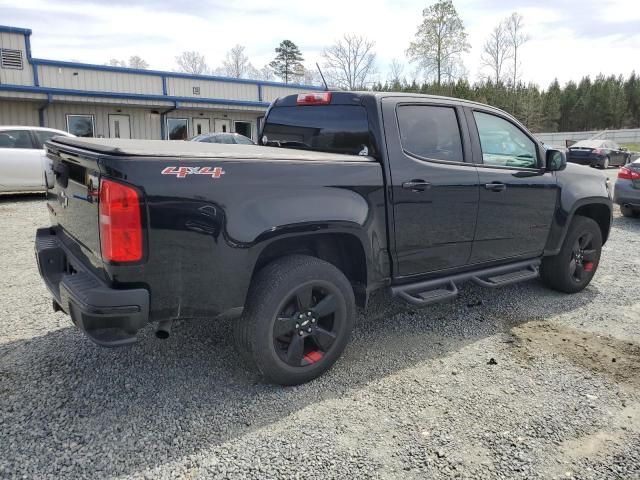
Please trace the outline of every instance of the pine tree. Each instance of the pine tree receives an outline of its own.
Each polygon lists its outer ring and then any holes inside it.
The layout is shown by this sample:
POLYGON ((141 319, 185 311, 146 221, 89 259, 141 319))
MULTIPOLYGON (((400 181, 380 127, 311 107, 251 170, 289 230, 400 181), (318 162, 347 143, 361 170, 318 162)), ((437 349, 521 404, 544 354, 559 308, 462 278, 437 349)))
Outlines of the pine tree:
POLYGON ((269 65, 274 71, 275 75, 281 78, 285 83, 289 83, 292 79, 298 79, 303 76, 304 68, 302 63, 304 60, 300 51, 296 44, 289 40, 283 40, 275 50, 276 54, 277 54, 275 58, 269 65))
POLYGON ((562 91, 557 79, 555 79, 549 87, 542 97, 542 130, 545 132, 558 132, 561 118, 561 101, 562 91))

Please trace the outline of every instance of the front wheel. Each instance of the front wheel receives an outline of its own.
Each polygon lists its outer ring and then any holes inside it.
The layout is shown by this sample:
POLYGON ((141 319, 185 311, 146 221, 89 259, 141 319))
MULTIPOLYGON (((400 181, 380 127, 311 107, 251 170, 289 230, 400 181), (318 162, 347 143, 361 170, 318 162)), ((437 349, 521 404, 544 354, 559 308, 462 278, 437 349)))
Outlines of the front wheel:
POLYGON ((611 158, 607 157, 603 160, 602 167, 600 167, 604 170, 609 169, 610 159, 611 158))
POLYGON ((570 226, 562 247, 557 255, 544 258, 541 267, 541 277, 544 283, 553 289, 567 293, 575 293, 584 289, 591 281, 598 267, 602 248, 602 235, 599 226, 593 219, 581 216, 575 216, 570 226))
POLYGON ((327 262, 310 256, 292 255, 277 260, 266 266, 256 275, 249 291, 245 309, 235 328, 236 346, 249 364, 260 372, 267 381, 283 385, 294 385, 304 383, 318 377, 331 367, 341 355, 349 340, 355 318, 355 303, 353 290, 349 281, 339 269, 327 262))

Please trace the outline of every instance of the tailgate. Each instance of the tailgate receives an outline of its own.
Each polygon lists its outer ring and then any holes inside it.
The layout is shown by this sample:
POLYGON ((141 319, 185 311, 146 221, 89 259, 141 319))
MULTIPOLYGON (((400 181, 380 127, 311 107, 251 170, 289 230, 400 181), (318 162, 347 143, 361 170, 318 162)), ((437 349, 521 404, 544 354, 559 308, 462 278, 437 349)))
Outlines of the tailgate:
POLYGON ((67 247, 84 257, 95 266, 101 266, 101 259, 99 229, 98 195, 100 178, 97 158, 96 154, 86 153, 57 144, 53 141, 46 144, 47 152, 46 180, 48 208, 51 220, 51 224, 67 247))

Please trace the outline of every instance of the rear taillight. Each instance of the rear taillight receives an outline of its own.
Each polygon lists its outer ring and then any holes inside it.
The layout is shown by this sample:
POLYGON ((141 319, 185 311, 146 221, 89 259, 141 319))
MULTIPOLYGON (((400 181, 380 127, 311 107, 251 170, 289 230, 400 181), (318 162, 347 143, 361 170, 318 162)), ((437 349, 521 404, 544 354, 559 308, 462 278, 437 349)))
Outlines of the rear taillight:
POLYGON ((622 179, 635 180, 640 180, 640 172, 635 171, 626 167, 621 167, 618 173, 618 178, 622 179))
POLYGON ((297 96, 297 105, 326 105, 330 103, 332 94, 329 92, 323 92, 321 93, 302 93, 297 96))
POLYGON ((141 260, 143 256, 143 237, 141 221, 141 212, 140 199, 137 191, 133 188, 114 181, 103 179, 100 184, 99 203, 100 240, 103 260, 111 262, 136 262, 141 260))

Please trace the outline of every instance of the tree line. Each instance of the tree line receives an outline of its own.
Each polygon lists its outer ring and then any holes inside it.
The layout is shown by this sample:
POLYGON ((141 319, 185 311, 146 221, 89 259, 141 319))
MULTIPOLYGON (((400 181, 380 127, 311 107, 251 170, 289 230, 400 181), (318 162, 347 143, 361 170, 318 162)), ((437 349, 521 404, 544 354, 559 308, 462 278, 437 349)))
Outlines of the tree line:
MULTIPOLYGON (((562 87, 556 79, 547 89, 523 81, 523 62, 522 47, 530 40, 522 15, 515 12, 497 23, 487 37, 482 47, 479 80, 471 84, 467 79, 469 75, 464 63, 464 56, 471 50, 464 24, 451 0, 440 0, 422 10, 422 17, 413 40, 404 52, 407 65, 396 57, 388 66, 386 80, 381 80, 376 59, 375 42, 362 35, 346 33, 321 52, 322 78, 315 66, 305 66, 303 53, 292 40, 284 40, 275 48, 273 61, 258 68, 252 64, 242 45, 236 45, 227 52, 221 66, 212 68, 201 53, 194 51, 183 52, 175 58, 177 71, 193 74, 206 74, 259 80, 321 85, 326 81, 330 88, 349 90, 399 91, 451 96, 493 105, 512 114, 532 130, 549 132, 630 128, 640 128, 640 77, 634 73, 629 77, 599 75, 593 79, 587 76, 577 83, 570 81, 562 87)), ((132 56, 128 62, 112 59, 108 64, 136 68, 148 68, 148 63, 138 56, 132 56)))
POLYGON ((397 80, 374 84, 373 91, 396 91, 448 96, 488 104, 509 112, 534 132, 580 131, 631 128, 640 128, 640 76, 634 72, 628 77, 599 75, 594 79, 587 76, 578 82, 569 81, 562 87, 556 79, 545 91, 534 84, 525 84, 519 81, 514 88, 510 82, 495 82, 489 78, 471 84, 465 79, 444 82, 439 85, 435 82, 424 82, 397 80))

